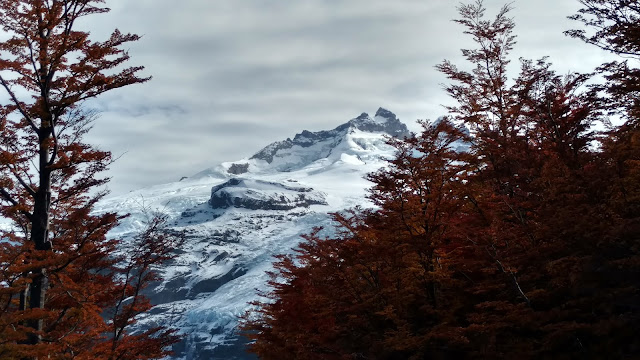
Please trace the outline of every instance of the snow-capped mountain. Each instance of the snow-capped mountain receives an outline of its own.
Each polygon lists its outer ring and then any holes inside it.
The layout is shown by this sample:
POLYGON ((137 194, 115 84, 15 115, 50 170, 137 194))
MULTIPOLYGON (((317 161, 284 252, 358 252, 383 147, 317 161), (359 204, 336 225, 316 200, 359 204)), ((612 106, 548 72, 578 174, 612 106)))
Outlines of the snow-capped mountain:
POLYGON ((304 131, 292 138, 270 144, 249 158, 216 166, 179 182, 151 187, 104 200, 98 211, 115 211, 132 213, 110 236, 127 238, 142 229, 149 210, 163 212, 170 216, 170 229, 187 232, 187 241, 182 249, 175 249, 178 257, 161 270, 164 281, 151 290, 150 297, 157 306, 142 322, 177 326, 186 339, 175 347, 175 359, 248 359, 252 357, 244 352, 244 340, 234 331, 239 318, 249 307, 248 302, 258 299, 255 289, 265 289, 274 254, 290 253, 301 240, 300 235, 309 232, 316 226, 325 226, 329 232, 332 226, 328 213, 357 206, 371 206, 365 196, 370 183, 362 176, 385 165, 384 159, 393 156, 393 150, 385 141, 386 136, 402 137, 410 133, 392 112, 380 108, 373 117, 365 113, 331 130, 315 132, 304 131))

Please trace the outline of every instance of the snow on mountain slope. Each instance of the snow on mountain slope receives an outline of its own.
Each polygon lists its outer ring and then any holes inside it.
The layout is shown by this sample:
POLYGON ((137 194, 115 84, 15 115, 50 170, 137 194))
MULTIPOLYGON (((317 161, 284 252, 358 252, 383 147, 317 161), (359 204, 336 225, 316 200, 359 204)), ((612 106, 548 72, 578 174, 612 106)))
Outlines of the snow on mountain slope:
POLYGON ((252 357, 244 352, 244 342, 234 331, 239 317, 249 308, 248 303, 257 299, 256 289, 264 289, 274 255, 288 253, 301 241, 300 235, 309 232, 316 226, 332 227, 328 213, 356 206, 371 206, 365 196, 370 183, 362 176, 385 165, 384 159, 393 156, 393 149, 385 143, 385 136, 403 136, 409 134, 406 126, 387 110, 379 109, 374 117, 363 114, 332 130, 316 132, 304 131, 293 138, 271 144, 249 158, 216 166, 179 182, 151 187, 103 200, 98 211, 115 211, 132 213, 109 235, 126 238, 142 230, 148 210, 165 212, 170 218, 170 228, 187 233, 187 241, 182 249, 176 249, 178 257, 161 269, 164 281, 150 291, 152 303, 159 305, 141 322, 150 324, 159 323, 177 326, 186 338, 175 347, 175 359, 248 359, 252 357))

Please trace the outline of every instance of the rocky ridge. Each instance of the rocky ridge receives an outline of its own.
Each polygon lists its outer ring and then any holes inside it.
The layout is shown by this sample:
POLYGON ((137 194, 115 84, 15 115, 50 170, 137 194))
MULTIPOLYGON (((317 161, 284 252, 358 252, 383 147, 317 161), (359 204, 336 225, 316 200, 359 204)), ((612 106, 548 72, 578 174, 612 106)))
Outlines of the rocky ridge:
MULTIPOLYGON (((287 158, 303 149, 320 145, 320 151, 308 153, 311 157, 305 160, 308 162, 314 161, 330 155, 330 151, 336 147, 344 138, 347 132, 357 130, 373 133, 378 132, 400 138, 410 135, 405 124, 398 119, 395 114, 383 108, 379 108, 373 118, 366 113, 363 113, 357 117, 331 130, 313 132, 305 130, 300 133, 295 135, 293 139, 287 138, 286 140, 272 143, 261 150, 251 157, 250 160, 263 160, 270 164, 274 163, 274 160, 287 158)), ((288 171, 292 170, 292 164, 285 161, 284 164, 275 164, 279 171, 288 171)), ((235 165, 231 172, 241 167, 240 163, 235 165)))

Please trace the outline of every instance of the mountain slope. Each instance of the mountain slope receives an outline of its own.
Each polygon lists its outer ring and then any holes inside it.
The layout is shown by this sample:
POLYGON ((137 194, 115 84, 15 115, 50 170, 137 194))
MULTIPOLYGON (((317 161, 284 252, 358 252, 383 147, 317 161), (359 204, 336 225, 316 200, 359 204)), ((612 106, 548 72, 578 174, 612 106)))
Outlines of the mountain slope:
POLYGON ((385 165, 384 159, 393 155, 393 149, 385 143, 385 136, 406 136, 409 130, 390 111, 380 108, 373 117, 363 114, 331 130, 315 132, 304 131, 293 138, 271 144, 249 158, 216 166, 179 182, 151 187, 104 200, 99 210, 132 213, 111 235, 126 238, 142 229, 149 211, 162 211, 170 217, 170 229, 187 233, 187 241, 183 249, 176 249, 178 257, 161 269, 164 281, 150 291, 151 300, 158 305, 142 322, 170 324, 179 327, 186 339, 175 348, 177 359, 217 359, 252 358, 243 352, 243 342, 235 333, 238 317, 246 311, 250 301, 257 299, 256 288, 264 290, 273 255, 287 253, 301 241, 300 236, 317 226, 332 227, 328 213, 356 206, 372 206, 365 197, 369 183, 362 176, 385 165))

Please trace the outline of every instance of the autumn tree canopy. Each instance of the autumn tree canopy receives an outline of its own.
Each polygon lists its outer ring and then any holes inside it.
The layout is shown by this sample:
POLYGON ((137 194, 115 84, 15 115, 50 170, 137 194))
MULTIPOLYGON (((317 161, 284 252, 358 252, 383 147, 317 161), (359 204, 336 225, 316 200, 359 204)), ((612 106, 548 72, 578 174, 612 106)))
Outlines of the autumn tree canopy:
POLYGON ((568 18, 581 22, 586 28, 570 30, 566 32, 567 35, 580 39, 588 43, 620 56, 620 60, 603 64, 599 70, 603 73, 608 81, 605 87, 609 93, 612 108, 624 110, 621 113, 629 125, 635 124, 640 115, 640 4, 635 0, 579 0, 582 7, 577 14, 568 18))
MULTIPOLYGON (((256 303, 256 311, 247 315, 244 325, 253 352, 265 359, 516 359, 634 358, 640 355, 640 344, 634 331, 640 324, 640 261, 639 152, 637 127, 629 126, 638 120, 637 111, 622 99, 637 96, 630 87, 620 90, 620 77, 608 77, 606 86, 587 86, 592 74, 557 74, 548 60, 520 60, 520 73, 513 79, 508 78, 515 24, 509 16, 510 7, 506 6, 488 21, 481 1, 459 7, 460 19, 456 20, 475 41, 475 48, 462 50, 466 63, 461 65, 446 61, 436 67, 450 79, 445 89, 458 105, 449 108, 448 116, 433 124, 423 123, 423 132, 403 140, 389 140, 397 152, 388 167, 368 176, 373 183, 369 196, 378 208, 333 215, 338 225, 334 236, 321 236, 318 230, 305 237, 295 256, 279 256, 272 274, 271 290, 263 294, 268 301, 256 303), (628 118, 627 124, 602 131, 614 109, 628 118)), ((633 35, 613 30, 606 33, 624 38, 625 44, 638 41, 633 35)), ((637 11, 634 1, 619 1, 631 11, 637 11)), ((606 1, 582 1, 587 10, 590 3, 608 6, 606 1)))
POLYGON ((0 0, 0 23, 6 35, 0 43, 0 85, 5 101, 0 106, 0 215, 11 220, 11 225, 0 232, 0 357, 4 359, 131 359, 158 358, 166 354, 165 347, 176 339, 165 329, 157 328, 133 335, 128 331, 136 316, 151 306, 139 293, 154 277, 151 267, 170 256, 170 247, 178 239, 158 233, 158 221, 152 220, 148 231, 138 237, 136 251, 125 254, 116 252, 120 242, 106 239, 106 233, 118 223, 120 216, 113 213, 93 214, 94 205, 105 195, 97 188, 108 182, 99 175, 112 161, 111 154, 84 142, 83 137, 90 129, 93 116, 82 104, 108 91, 150 80, 138 75, 143 66, 126 67, 129 56, 122 46, 139 39, 137 35, 115 31, 104 42, 91 39, 88 31, 78 29, 78 20, 108 12, 103 0, 0 0))

